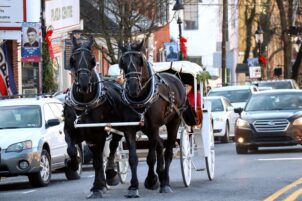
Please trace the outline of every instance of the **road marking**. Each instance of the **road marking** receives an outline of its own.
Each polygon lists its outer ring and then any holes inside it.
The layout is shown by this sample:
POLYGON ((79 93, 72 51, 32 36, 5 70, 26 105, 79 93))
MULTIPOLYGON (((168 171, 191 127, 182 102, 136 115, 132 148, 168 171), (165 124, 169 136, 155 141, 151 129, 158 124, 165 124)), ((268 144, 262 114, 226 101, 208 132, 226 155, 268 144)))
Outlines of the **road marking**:
POLYGON ((37 191, 35 190, 32 190, 23 192, 21 193, 26 194, 31 193, 37 191))
POLYGON ((295 201, 302 193, 302 188, 301 188, 297 190, 290 195, 286 198, 282 201, 295 201))
POLYGON ((277 191, 273 194, 264 200, 265 201, 273 201, 283 194, 284 193, 295 187, 300 184, 302 184, 302 178, 299 179, 288 185, 284 187, 277 191))
POLYGON ((278 161, 293 160, 302 160, 302 158, 268 158, 264 159, 258 159, 256 160, 263 161, 278 161))

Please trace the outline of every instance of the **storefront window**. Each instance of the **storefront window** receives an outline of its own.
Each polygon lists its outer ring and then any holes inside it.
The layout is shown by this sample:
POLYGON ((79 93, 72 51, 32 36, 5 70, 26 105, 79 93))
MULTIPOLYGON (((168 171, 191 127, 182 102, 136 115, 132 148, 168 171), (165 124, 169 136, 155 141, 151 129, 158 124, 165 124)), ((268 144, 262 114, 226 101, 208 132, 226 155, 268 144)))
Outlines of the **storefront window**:
POLYGON ((22 93, 25 94, 37 94, 38 84, 38 69, 39 63, 31 62, 25 62, 27 63, 23 63, 22 70, 22 93))

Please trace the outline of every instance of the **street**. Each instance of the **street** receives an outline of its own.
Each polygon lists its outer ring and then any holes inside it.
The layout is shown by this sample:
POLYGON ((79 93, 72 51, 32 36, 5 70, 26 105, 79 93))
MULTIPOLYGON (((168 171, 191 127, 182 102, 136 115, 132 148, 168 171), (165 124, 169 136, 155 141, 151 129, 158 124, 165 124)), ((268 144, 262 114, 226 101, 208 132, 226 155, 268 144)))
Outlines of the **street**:
MULTIPOLYGON (((223 144, 215 144, 216 156, 216 161, 215 180, 209 181, 205 171, 192 171, 192 181, 190 187, 186 188, 183 184, 180 169, 179 159, 174 159, 170 171, 170 179, 172 188, 174 192, 170 194, 159 194, 158 190, 154 191, 146 190, 143 186, 144 179, 146 175, 147 166, 145 161, 140 161, 138 170, 140 185, 140 197, 136 200, 157 200, 190 201, 196 200, 217 201, 249 201, 264 200, 268 201, 279 200, 302 200, 299 196, 301 194, 302 184, 301 178, 302 176, 301 161, 302 150, 301 146, 293 147, 269 148, 262 148, 256 153, 251 153, 244 155, 237 155, 235 151, 235 143, 223 144)), ((63 173, 53 173, 50 185, 44 188, 31 188, 26 177, 7 178, 0 181, 0 201, 24 200, 33 201, 49 200, 53 201, 70 200, 85 200, 93 181, 94 173, 91 165, 85 165, 81 180, 71 181, 67 181, 63 173)), ((129 175, 126 183, 115 187, 111 187, 102 200, 126 200, 125 196, 129 183, 129 175)), ((195 164, 199 169, 203 164, 203 159, 196 162, 195 164)), ((194 161, 199 160, 194 157, 194 161)))

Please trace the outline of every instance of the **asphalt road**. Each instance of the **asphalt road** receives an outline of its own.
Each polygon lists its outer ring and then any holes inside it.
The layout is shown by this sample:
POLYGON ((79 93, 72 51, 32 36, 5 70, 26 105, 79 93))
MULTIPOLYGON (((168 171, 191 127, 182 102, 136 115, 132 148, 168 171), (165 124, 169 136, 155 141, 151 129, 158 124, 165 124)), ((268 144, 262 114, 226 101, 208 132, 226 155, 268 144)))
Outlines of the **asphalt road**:
MULTIPOLYGON (((268 201, 279 200, 302 200, 302 174, 302 146, 295 147, 271 148, 260 149, 257 153, 251 153, 244 155, 237 155, 235 151, 235 146, 232 142, 228 144, 216 144, 215 148, 216 152, 216 161, 215 180, 209 181, 205 171, 192 171, 192 183, 189 188, 184 187, 181 176, 179 160, 175 159, 172 164, 170 176, 171 180, 171 186, 174 192, 170 194, 160 194, 157 190, 153 191, 147 190, 142 186, 146 175, 147 166, 145 161, 140 161, 138 170, 140 183, 140 193, 141 197, 134 200, 151 201, 165 200, 182 201, 252 201, 264 200, 268 201)), ((84 167, 84 171, 81 180, 73 181, 67 181, 63 173, 57 173, 53 174, 51 183, 48 187, 42 188, 31 188, 28 183, 27 177, 22 177, 8 178, 0 181, 0 201, 14 201, 18 200, 35 201, 46 201, 85 200, 93 181, 94 173, 90 165, 84 167)), ((105 197, 97 200, 130 200, 123 197, 126 194, 130 179, 128 175, 127 183, 115 187, 111 187, 105 197)), ((199 169, 204 166, 204 159, 194 158, 199 169)))

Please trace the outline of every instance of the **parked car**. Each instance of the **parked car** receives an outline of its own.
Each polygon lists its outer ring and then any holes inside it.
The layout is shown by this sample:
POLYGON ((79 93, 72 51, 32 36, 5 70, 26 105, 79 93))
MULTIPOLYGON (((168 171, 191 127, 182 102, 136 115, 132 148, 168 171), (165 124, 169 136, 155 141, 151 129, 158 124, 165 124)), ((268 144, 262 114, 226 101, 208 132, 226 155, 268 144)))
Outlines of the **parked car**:
POLYGON ((282 80, 269 80, 255 81, 252 83, 258 87, 272 87, 272 89, 299 89, 299 87, 295 80, 289 79, 286 79, 282 80))
POLYGON ((241 107, 243 108, 250 97, 252 93, 258 91, 257 87, 252 85, 251 86, 247 85, 242 85, 244 86, 227 86, 215 88, 211 89, 208 93, 208 96, 223 96, 229 100, 234 107, 235 108, 241 107))
POLYGON ((244 110, 240 108, 234 110, 241 115, 236 122, 235 133, 236 150, 238 154, 248 153, 249 149, 256 150, 261 146, 279 146, 296 145, 302 143, 302 90, 267 90, 269 91, 264 91, 253 94, 249 100, 244 110))
POLYGON ((232 105, 229 100, 222 96, 210 96, 203 99, 211 102, 211 109, 213 121, 213 132, 215 137, 220 139, 223 143, 228 143, 230 139, 230 138, 234 138, 234 134, 235 122, 239 115, 235 113, 232 105))
MULTIPOLYGON (((50 181, 52 171, 60 169, 64 170, 68 180, 79 179, 82 169, 82 163, 80 162, 78 171, 73 171, 65 166, 68 159, 67 146, 63 129, 64 122, 62 116, 63 106, 61 102, 54 98, 37 96, 36 98, 24 98, 6 99, 0 101, 0 108, 1 112, 0 119, 0 177, 8 177, 22 175, 28 176, 30 184, 34 187, 38 187, 47 186, 50 181)), ((80 147, 78 145, 78 156, 81 162, 82 155, 80 147)))

